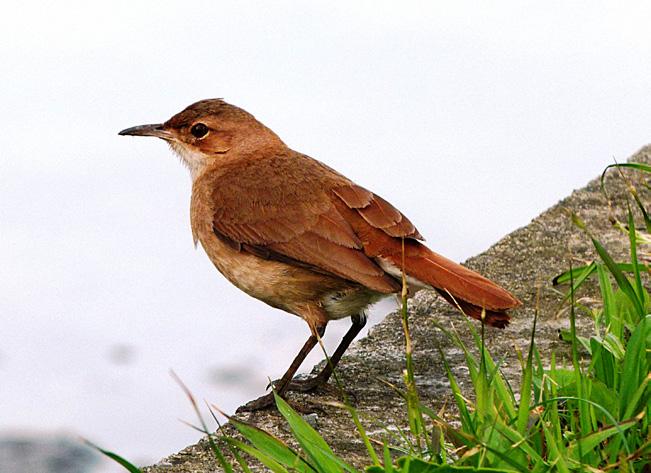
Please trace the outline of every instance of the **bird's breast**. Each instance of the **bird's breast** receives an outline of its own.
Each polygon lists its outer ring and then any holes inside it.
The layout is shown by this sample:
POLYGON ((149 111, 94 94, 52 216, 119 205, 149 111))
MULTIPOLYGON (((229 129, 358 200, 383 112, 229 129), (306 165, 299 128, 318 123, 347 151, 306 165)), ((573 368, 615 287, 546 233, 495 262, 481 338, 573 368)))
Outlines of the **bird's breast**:
POLYGON ((307 268, 254 255, 218 238, 213 229, 214 210, 205 205, 198 196, 193 196, 191 211, 191 221, 193 234, 217 269, 232 283, 242 291, 274 307, 296 314, 307 305, 317 305, 323 307, 331 319, 340 318, 356 314, 376 299, 376 294, 359 285, 341 278, 313 271, 307 268))

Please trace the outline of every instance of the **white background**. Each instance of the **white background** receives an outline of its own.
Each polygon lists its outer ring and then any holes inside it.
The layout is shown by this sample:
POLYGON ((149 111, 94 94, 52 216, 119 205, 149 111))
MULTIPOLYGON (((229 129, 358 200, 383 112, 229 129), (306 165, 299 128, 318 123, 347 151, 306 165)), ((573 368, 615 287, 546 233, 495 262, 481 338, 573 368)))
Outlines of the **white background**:
MULTIPOLYGON (((194 420, 190 406, 166 373, 173 367, 197 395, 230 410, 263 391, 268 376, 279 377, 309 333, 302 322, 251 299, 234 289, 216 272, 201 250, 193 249, 189 225, 189 176, 161 141, 116 136, 125 127, 164 120, 196 100, 219 96, 252 112, 292 147, 323 161, 391 201, 409 216, 434 249, 458 261, 476 254, 597 175, 613 158, 623 160, 651 140, 651 10, 648 2, 214 2, 2 2, 0 34, 0 432, 69 432, 87 437, 138 462, 151 462, 196 440, 199 436, 176 419, 194 420)), ((347 325, 345 321, 329 329, 331 347, 347 325)))

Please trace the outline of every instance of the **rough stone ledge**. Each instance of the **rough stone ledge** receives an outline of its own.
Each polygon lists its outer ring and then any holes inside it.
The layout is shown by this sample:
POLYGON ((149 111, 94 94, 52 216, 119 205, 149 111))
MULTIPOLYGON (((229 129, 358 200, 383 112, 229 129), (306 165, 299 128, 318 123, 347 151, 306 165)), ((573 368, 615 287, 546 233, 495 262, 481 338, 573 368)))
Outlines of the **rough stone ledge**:
MULTIPOLYGON (((568 210, 577 213, 614 256, 623 260, 628 256, 628 238, 610 224, 610 208, 601 192, 599 179, 595 179, 534 219, 530 224, 511 233, 483 253, 468 260, 465 264, 512 290, 523 303, 522 307, 513 313, 512 323, 505 331, 487 328, 488 345, 495 358, 505 357, 503 369, 514 386, 518 385, 519 367, 514 348, 528 346, 536 302, 536 293, 540 291, 539 316, 536 337, 538 347, 544 358, 552 351, 562 354, 567 352, 567 346, 559 340, 558 330, 570 326, 567 317, 561 310, 561 294, 550 285, 551 278, 567 269, 571 257, 574 265, 584 264, 597 258, 587 237, 570 222, 568 210)), ((358 410, 368 431, 380 433, 381 426, 406 428, 404 403, 381 379, 400 385, 404 361, 404 342, 399 314, 393 313, 353 346, 340 364, 338 372, 350 398, 358 410)), ((438 350, 442 348, 462 386, 468 386, 467 371, 464 367, 462 354, 432 322, 439 322, 448 326, 457 326, 462 337, 467 337, 461 316, 431 292, 421 291, 409 304, 417 382, 422 399, 437 410, 444 404, 450 406, 454 404, 438 350)), ((362 467, 368 462, 364 449, 348 414, 326 403, 338 400, 337 390, 326 388, 310 395, 290 394, 291 403, 305 412, 312 412, 316 427, 337 453, 354 465, 362 467)), ((221 471, 203 438, 199 443, 166 458, 156 465, 144 468, 147 473, 200 473, 221 471)), ((263 411, 239 417, 292 444, 291 434, 282 419, 276 411, 263 411)), ((608 175, 606 181, 615 212, 622 212, 626 186, 613 169, 608 175)), ((640 150, 629 161, 651 164, 651 144, 640 150)), ((577 325, 580 330, 590 330, 592 320, 587 316, 580 316, 577 325)), ((650 201, 651 194, 642 186, 637 186, 645 202, 650 201)), ((641 180, 640 174, 626 172, 635 183, 641 180)), ((619 214, 619 220, 625 221, 624 215, 619 214)))

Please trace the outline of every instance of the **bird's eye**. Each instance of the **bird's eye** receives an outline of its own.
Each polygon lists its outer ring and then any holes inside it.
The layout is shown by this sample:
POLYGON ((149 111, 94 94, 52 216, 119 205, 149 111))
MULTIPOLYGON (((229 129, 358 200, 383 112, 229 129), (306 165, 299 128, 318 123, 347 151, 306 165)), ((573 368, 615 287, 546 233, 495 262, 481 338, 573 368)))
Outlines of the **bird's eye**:
POLYGON ((191 127, 190 131, 193 136, 198 139, 202 138, 206 136, 209 130, 208 126, 203 123, 196 123, 191 127))

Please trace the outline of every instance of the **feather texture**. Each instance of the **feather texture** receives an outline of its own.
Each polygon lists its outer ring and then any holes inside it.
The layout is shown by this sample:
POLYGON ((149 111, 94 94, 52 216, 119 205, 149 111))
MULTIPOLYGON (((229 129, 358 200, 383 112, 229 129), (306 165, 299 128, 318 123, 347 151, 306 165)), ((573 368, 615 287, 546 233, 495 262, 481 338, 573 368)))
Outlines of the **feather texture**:
POLYGON ((486 309, 485 320, 489 325, 502 327, 509 321, 505 311, 520 304, 509 292, 482 276, 430 250, 419 241, 423 238, 413 224, 400 212, 384 199, 357 185, 316 160, 287 149, 282 153, 276 152, 269 156, 257 155, 255 160, 226 162, 205 175, 210 180, 211 206, 214 210, 212 225, 215 233, 222 239, 256 256, 295 264, 354 282, 380 293, 394 293, 400 288, 396 276, 385 271, 378 262, 387 262, 400 269, 402 262, 402 238, 405 238, 405 270, 412 279, 438 290, 443 297, 472 317, 481 318, 482 308, 486 309))

